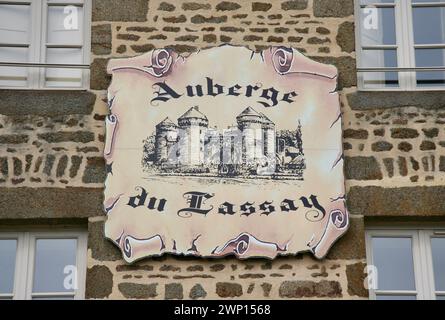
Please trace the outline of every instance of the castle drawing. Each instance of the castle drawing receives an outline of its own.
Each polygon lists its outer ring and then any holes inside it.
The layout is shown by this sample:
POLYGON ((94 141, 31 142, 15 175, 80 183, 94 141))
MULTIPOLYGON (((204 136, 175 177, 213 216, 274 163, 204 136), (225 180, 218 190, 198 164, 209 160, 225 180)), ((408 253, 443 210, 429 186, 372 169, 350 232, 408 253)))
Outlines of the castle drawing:
POLYGON ((192 107, 174 122, 167 117, 155 127, 155 132, 144 141, 143 163, 144 171, 156 174, 169 175, 190 175, 209 176, 242 177, 246 178, 263 177, 278 179, 303 179, 303 172, 306 167, 304 156, 300 121, 296 122, 296 130, 277 130, 275 123, 264 114, 248 107, 236 117, 236 125, 230 126, 222 130, 215 127, 211 127, 207 116, 200 111, 198 107, 192 107))

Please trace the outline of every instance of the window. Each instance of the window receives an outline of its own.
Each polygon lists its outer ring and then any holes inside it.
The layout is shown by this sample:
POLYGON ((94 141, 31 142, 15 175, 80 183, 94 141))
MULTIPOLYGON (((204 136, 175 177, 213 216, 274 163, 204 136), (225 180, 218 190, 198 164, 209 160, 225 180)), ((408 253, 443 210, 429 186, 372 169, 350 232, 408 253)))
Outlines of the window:
POLYGON ((376 276, 376 288, 370 288, 370 297, 379 300, 418 300, 429 299, 445 300, 445 230, 393 230, 373 229, 367 231, 366 240, 367 248, 368 266, 374 266, 377 273, 371 276, 376 276))
POLYGON ((79 0, 9 0, 11 1, 0 1, 0 87, 7 88, 29 88, 33 89, 42 88, 73 88, 84 89, 88 87, 88 79, 89 73, 86 65, 89 64, 90 42, 90 9, 91 1, 79 0), (55 67, 62 64, 64 68, 55 67))
POLYGON ((357 34, 357 57, 359 69, 358 79, 360 89, 367 90, 432 90, 445 88, 445 0, 356 0, 357 34))
POLYGON ((87 246, 87 238, 85 233, 77 232, 49 233, 39 232, 23 232, 19 233, 0 233, 0 299, 31 299, 35 300, 50 299, 84 299, 87 246))

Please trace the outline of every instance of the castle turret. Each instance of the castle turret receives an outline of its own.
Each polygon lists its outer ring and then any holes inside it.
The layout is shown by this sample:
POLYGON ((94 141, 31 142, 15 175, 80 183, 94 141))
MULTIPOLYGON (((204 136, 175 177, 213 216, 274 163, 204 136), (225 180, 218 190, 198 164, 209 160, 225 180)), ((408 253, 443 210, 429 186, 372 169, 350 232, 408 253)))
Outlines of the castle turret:
POLYGON ((205 136, 208 126, 208 119, 204 114, 200 112, 198 107, 196 106, 191 108, 178 119, 178 123, 180 128, 180 140, 179 150, 180 158, 179 160, 181 164, 190 165, 199 165, 204 163, 204 142, 205 136))
POLYGON ((248 164, 254 163, 258 161, 263 158, 263 132, 262 128, 263 124, 263 119, 262 115, 257 112, 252 108, 248 107, 240 114, 237 117, 238 126, 241 131, 243 135, 242 144, 243 163, 248 164))
POLYGON ((178 129, 176 124, 174 123, 167 117, 163 121, 156 125, 155 146, 155 163, 159 164, 160 163, 165 162, 174 155, 170 155, 172 149, 177 141, 178 133, 178 129))
POLYGON ((191 108, 185 113, 180 117, 178 119, 178 123, 180 127, 194 125, 208 128, 208 120, 206 116, 198 110, 200 109, 198 108, 200 107, 196 106, 191 108))

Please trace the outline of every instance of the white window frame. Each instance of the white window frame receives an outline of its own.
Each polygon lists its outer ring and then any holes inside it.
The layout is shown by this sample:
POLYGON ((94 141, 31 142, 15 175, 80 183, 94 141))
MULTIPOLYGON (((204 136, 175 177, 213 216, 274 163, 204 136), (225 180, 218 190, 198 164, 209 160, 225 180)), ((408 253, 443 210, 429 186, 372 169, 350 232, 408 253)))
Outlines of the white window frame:
MULTIPOLYGON (((436 300, 436 295, 445 296, 445 291, 436 291, 435 288, 433 264, 431 248, 431 238, 445 238, 445 228, 427 227, 423 228, 401 227, 397 228, 391 227, 375 227, 366 229, 366 253, 368 266, 374 266, 373 259, 372 237, 399 238, 412 238, 412 252, 415 282, 416 289, 412 291, 382 290, 377 290, 373 288, 369 288, 369 298, 375 300, 377 294, 390 295, 417 295, 416 300, 436 300)), ((378 269, 377 274, 378 277, 378 269)))
MULTIPOLYGON (((396 45, 373 45, 372 48, 377 49, 397 49, 397 56, 398 68, 416 68, 415 55, 415 48, 443 48, 445 51, 445 44, 417 45, 414 43, 413 22, 413 0, 394 0, 395 4, 387 3, 370 3, 365 5, 361 5, 361 0, 354 0, 354 11, 356 26, 355 30, 356 50, 356 57, 358 69, 362 68, 362 50, 368 46, 362 46, 361 39, 362 22, 361 19, 361 8, 367 7, 386 8, 390 8, 394 7, 396 40, 396 45)), ((445 91, 445 86, 433 86, 429 87, 425 86, 421 87, 417 86, 416 71, 398 71, 399 87, 384 87, 384 86, 373 88, 365 87, 363 75, 367 72, 358 72, 357 77, 359 91, 445 91)), ((434 2, 416 3, 414 7, 445 6, 445 0, 438 2, 434 2)))
MULTIPOLYGON (((91 32, 92 4, 92 0, 70 0, 69 2, 57 1, 50 2, 50 6, 69 6, 67 5, 77 6, 81 5, 83 8, 83 42, 80 46, 66 45, 56 45, 47 43, 47 24, 48 0, 7 0, 4 4, 15 5, 30 5, 32 23, 31 24, 31 33, 29 46, 28 63, 35 63, 46 64, 46 50, 48 47, 65 48, 82 48, 82 65, 90 65, 91 43, 91 32)), ((28 89, 35 90, 85 90, 89 89, 90 83, 90 69, 80 69, 82 72, 81 86, 75 87, 64 86, 58 87, 50 87, 45 85, 45 74, 47 67, 16 67, 19 68, 26 68, 28 72, 27 86, 0 86, 1 89, 19 89, 24 90, 28 89)))
MULTIPOLYGON (((15 267, 13 292, 12 296, 13 300, 30 300, 35 297, 73 296, 75 300, 82 300, 85 296, 85 288, 87 261, 87 232, 78 230, 70 230, 57 232, 43 231, 11 232, 4 232, 0 231, 0 239, 6 239, 17 240, 16 258, 15 267), (77 275, 77 289, 73 290, 74 294, 72 292, 66 293, 52 293, 48 292, 42 293, 32 293, 35 258, 35 244, 37 239, 77 239, 76 263, 77 275)), ((0 294, 0 297, 12 297, 8 294, 0 294)))

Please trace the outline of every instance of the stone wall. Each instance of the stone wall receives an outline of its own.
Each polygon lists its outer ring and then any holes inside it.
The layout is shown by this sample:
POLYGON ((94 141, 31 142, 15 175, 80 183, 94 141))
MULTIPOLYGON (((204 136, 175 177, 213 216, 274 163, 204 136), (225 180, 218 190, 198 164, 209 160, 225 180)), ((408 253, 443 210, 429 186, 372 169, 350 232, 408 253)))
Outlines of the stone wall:
MULTIPOLYGON (((361 106, 372 103, 371 99, 376 99, 375 93, 360 94, 347 89, 343 97, 344 108, 355 108, 345 113, 344 145, 346 160, 346 177, 355 185, 399 186, 404 185, 443 185, 445 181, 445 111, 440 104, 434 105, 427 109, 427 99, 421 99, 421 93, 410 101, 411 106, 407 106, 384 109, 386 102, 380 102, 380 109, 362 109, 361 106)), ((402 97, 398 103, 403 104, 402 97)), ((401 95, 396 93, 388 93, 394 95, 401 95)), ((435 93, 429 93, 430 98, 435 93)))
POLYGON ((225 1, 93 0, 91 76, 91 92, 47 92, 0 90, 0 218, 2 222, 45 224, 49 221, 72 218, 76 221, 88 222, 89 238, 87 286, 86 298, 185 299, 212 298, 341 298, 364 299, 368 294, 363 285, 365 261, 364 226, 366 217, 390 218, 407 216, 444 219, 445 207, 438 199, 445 196, 444 178, 445 174, 445 96, 439 92, 414 93, 358 92, 356 76, 353 0, 225 1), (104 120, 107 110, 105 100, 110 78, 105 72, 107 61, 111 58, 137 55, 155 48, 170 47, 183 54, 224 43, 246 46, 257 51, 272 45, 293 46, 317 61, 336 65, 339 71, 339 85, 343 114, 346 183, 351 221, 350 232, 336 243, 324 261, 314 260, 310 255, 264 260, 241 261, 231 258, 208 260, 172 256, 148 259, 130 266, 124 263, 117 248, 103 237, 104 216, 100 208, 105 170, 102 155, 104 136, 104 120))
POLYGON ((100 97, 103 93, 94 94, 90 92, 86 93, 66 92, 42 92, 2 90, 0 102, 0 146, 1 150, 0 163, 0 187, 48 187, 85 186, 102 187, 105 176, 103 168, 104 115, 106 108, 100 97))

